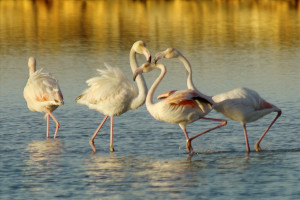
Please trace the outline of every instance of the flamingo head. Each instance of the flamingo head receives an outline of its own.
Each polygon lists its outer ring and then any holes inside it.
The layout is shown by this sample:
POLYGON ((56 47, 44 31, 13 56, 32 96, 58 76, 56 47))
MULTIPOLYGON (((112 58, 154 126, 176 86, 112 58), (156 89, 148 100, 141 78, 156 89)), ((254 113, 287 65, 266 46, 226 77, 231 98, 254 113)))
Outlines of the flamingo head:
POLYGON ((146 43, 144 41, 140 40, 138 41, 136 41, 133 45, 132 47, 135 52, 141 54, 143 54, 146 58, 147 62, 150 63, 151 61, 151 55, 149 51, 146 47, 146 43))
POLYGON ((176 58, 182 55, 181 54, 178 50, 177 50, 174 48, 168 48, 164 51, 160 52, 155 55, 154 63, 157 63, 157 61, 163 58, 168 58, 168 59, 172 58, 176 58))

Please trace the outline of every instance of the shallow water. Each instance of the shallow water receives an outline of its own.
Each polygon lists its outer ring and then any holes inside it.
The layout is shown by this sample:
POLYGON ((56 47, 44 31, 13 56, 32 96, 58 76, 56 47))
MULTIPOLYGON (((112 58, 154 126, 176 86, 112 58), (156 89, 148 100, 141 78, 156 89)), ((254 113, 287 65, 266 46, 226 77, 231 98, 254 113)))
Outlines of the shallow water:
MULTIPOLYGON (((0 122, 0 199, 207 199, 298 199, 300 195, 300 164, 299 115, 300 97, 299 91, 300 35, 300 23, 299 3, 291 1, 71 1, 14 1, 0 1, 0 122), (140 39, 145 40, 152 55, 169 47, 175 47, 187 57, 193 66, 193 76, 195 84, 203 93, 211 95, 244 86, 254 89, 266 99, 281 108, 283 113, 261 143, 263 152, 254 152, 253 145, 276 114, 271 114, 247 126, 252 153, 246 154, 242 126, 237 122, 229 120, 227 126, 202 136, 192 142, 196 155, 190 158, 185 148, 185 137, 178 126, 154 120, 148 113, 145 106, 114 118, 114 153, 109 153, 109 122, 105 124, 95 141, 97 152, 93 153, 88 141, 103 118, 102 114, 75 103, 75 99, 86 87, 85 80, 96 75, 96 69, 104 67, 104 62, 121 68, 130 80, 132 76, 129 66, 129 51, 133 43, 140 39), (57 139, 46 139, 46 123, 41 113, 30 112, 23 97, 23 90, 28 77, 27 58, 32 55, 36 56, 38 67, 52 73, 59 81, 66 103, 53 112, 61 124, 57 139)), ((184 69, 179 60, 162 60, 168 66, 168 72, 157 93, 186 87, 184 69)), ((191 135, 214 126, 211 122, 198 121, 186 127, 191 135)), ((159 71, 144 75, 149 87, 159 71)), ((212 111, 208 117, 225 118, 220 114, 212 111)), ((54 132, 55 124, 50 120, 50 135, 54 132)), ((139 63, 145 62, 139 56, 139 63)))

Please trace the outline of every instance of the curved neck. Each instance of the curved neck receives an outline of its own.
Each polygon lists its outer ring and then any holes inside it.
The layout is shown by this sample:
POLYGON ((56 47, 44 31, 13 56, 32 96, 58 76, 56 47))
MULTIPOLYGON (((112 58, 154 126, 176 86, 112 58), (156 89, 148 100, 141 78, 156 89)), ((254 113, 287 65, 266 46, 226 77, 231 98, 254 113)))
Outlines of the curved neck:
POLYGON ((161 65, 160 64, 159 68, 161 71, 160 75, 158 77, 154 82, 149 90, 148 94, 146 98, 146 104, 147 108, 150 106, 154 105, 153 100, 153 98, 155 91, 163 78, 164 77, 166 73, 166 69, 165 66, 161 65))
MULTIPOLYGON (((131 103, 131 108, 134 109, 138 108, 139 107, 144 104, 147 94, 147 87, 144 79, 142 75, 143 74, 141 74, 136 77, 136 81, 138 89, 138 95, 136 98, 135 97, 131 103)), ((132 47, 130 53, 129 59, 130 57, 130 64, 132 72, 134 73, 138 67, 138 64, 136 58, 136 52, 132 47)))
POLYGON ((186 69, 187 73, 187 88, 190 89, 197 91, 198 93, 204 96, 212 102, 212 97, 204 94, 199 91, 195 86, 192 79, 192 70, 191 66, 189 62, 183 55, 179 55, 179 59, 184 65, 186 69))
POLYGON ((187 73, 187 85, 188 89, 196 90, 198 91, 194 85, 193 81, 192 80, 192 69, 190 64, 188 60, 182 55, 181 55, 178 57, 179 59, 184 65, 186 69, 187 73))

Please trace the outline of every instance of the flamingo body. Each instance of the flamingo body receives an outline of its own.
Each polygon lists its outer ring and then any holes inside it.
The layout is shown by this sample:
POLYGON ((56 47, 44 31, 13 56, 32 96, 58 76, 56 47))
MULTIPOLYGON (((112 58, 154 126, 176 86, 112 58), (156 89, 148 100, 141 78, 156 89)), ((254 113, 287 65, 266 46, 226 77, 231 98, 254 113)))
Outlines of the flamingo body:
POLYGON ((24 97, 27 103, 27 105, 30 111, 37 112, 47 113, 47 111, 45 107, 51 111, 51 112, 55 110, 59 105, 63 105, 63 96, 59 87, 57 80, 51 76, 51 74, 42 72, 43 69, 40 69, 30 76, 24 89, 24 97))
POLYGON ((171 123, 178 124, 183 131, 187 140, 186 147, 191 154, 194 154, 193 149, 191 143, 192 140, 205 133, 220 127, 226 125, 226 120, 207 118, 203 117, 211 111, 212 103, 211 99, 197 91, 192 89, 180 90, 173 90, 165 93, 159 96, 160 101, 155 103, 153 101, 153 96, 156 89, 165 75, 166 73, 166 67, 162 64, 148 64, 144 64, 134 72, 134 77, 139 74, 149 72, 156 68, 161 70, 160 74, 151 87, 147 95, 146 100, 146 105, 147 109, 152 116, 157 120, 166 122, 171 123), (222 121, 222 124, 196 135, 192 137, 189 137, 186 131, 186 125, 200 119, 203 119, 217 121, 222 121))
POLYGON ((223 114, 227 117, 233 120, 238 121, 244 124, 251 122, 253 122, 270 113, 279 110, 277 107, 269 103, 261 97, 256 91, 246 88, 238 88, 227 92, 216 95, 212 97, 213 101, 217 104, 214 107, 215 110, 223 114))
POLYGON ((178 124, 181 126, 185 126, 197 120, 202 117, 203 117, 211 111, 211 104, 201 104, 201 102, 209 102, 205 99, 195 90, 190 90, 178 90, 162 100, 151 106, 146 104, 148 110, 153 117, 158 120, 163 121, 170 123, 178 124))
POLYGON ((138 96, 138 91, 135 85, 126 78, 122 71, 118 68, 113 68, 106 64, 106 69, 98 69, 99 75, 90 79, 86 81, 89 87, 77 98, 77 103, 85 105, 92 109, 96 110, 101 113, 108 116, 118 116, 129 110, 137 109, 131 105, 133 99, 138 96))
POLYGON ((29 78, 23 92, 28 107, 30 111, 46 113, 45 117, 47 118, 47 137, 49 137, 49 114, 56 123, 56 131, 54 135, 56 137, 59 125, 58 121, 55 118, 52 113, 58 106, 64 104, 63 96, 58 83, 56 79, 49 73, 45 73, 40 69, 36 71, 36 61, 34 57, 30 57, 28 62, 29 72, 29 78))
MULTIPOLYGON (((91 78, 87 80, 88 88, 84 90, 82 94, 76 98, 76 102, 80 104, 87 105, 91 109, 97 110, 99 112, 105 115, 103 120, 97 128, 89 142, 94 152, 96 151, 94 144, 94 140, 99 131, 109 116, 111 120, 110 133, 110 151, 114 151, 113 144, 113 117, 118 116, 130 110, 136 109, 144 104, 147 93, 147 88, 144 79, 142 75, 138 76, 136 81, 138 89, 135 84, 128 80, 120 69, 111 67, 108 65, 106 65, 106 69, 98 69, 99 76, 91 78)), ((130 53, 130 65, 133 73, 137 69, 137 65, 136 54, 143 54, 149 63, 151 60, 151 55, 146 47, 146 44, 142 41, 138 41, 133 44, 130 53)))

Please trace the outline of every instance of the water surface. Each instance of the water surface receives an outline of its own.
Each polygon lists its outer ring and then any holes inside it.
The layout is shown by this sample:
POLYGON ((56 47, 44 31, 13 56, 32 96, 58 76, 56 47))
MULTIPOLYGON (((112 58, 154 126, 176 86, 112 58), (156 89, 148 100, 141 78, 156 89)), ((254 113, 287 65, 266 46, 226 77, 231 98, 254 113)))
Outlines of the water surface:
MULTIPOLYGON (((300 164, 299 115, 300 97, 299 93, 300 33, 300 17, 298 1, 112 1, 0 1, 0 160, 0 199, 206 199, 298 199, 300 195, 300 164), (195 86, 205 94, 212 95, 243 86, 256 90, 260 95, 283 110, 283 114, 262 141, 263 152, 246 154, 242 125, 229 119, 227 126, 202 136, 192 143, 197 154, 190 158, 185 148, 185 137, 178 126, 154 120, 148 113, 145 106, 115 118, 114 138, 115 152, 109 153, 109 123, 105 124, 95 141, 97 152, 93 153, 88 141, 103 118, 102 114, 75 103, 75 99, 86 86, 85 80, 96 75, 96 68, 104 68, 104 62, 120 68, 131 81, 132 75, 129 65, 129 51, 133 42, 141 39, 146 42, 152 55, 169 47, 175 47, 187 57, 192 64, 195 86), (53 112, 61 124, 57 139, 46 139, 46 124, 42 114, 29 112, 23 97, 23 90, 28 77, 27 58, 32 55, 36 57, 38 66, 53 74, 59 81, 66 103, 53 112)), ((169 90, 186 88, 184 67, 175 59, 161 61, 169 67, 167 74, 156 94, 169 90)), ((247 126, 251 149, 276 114, 271 114, 247 126)), ((186 127, 191 135, 212 127, 215 123, 198 121, 186 127)), ((144 76, 149 87, 160 72, 156 71, 144 76)), ((220 114, 212 111, 208 117, 225 118, 220 114)), ((50 134, 54 133, 55 123, 50 122, 50 134)), ((143 57, 138 57, 139 63, 144 62, 143 57)))

